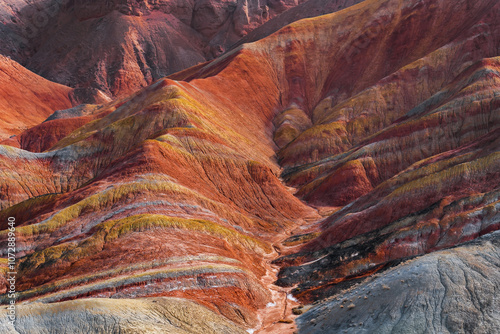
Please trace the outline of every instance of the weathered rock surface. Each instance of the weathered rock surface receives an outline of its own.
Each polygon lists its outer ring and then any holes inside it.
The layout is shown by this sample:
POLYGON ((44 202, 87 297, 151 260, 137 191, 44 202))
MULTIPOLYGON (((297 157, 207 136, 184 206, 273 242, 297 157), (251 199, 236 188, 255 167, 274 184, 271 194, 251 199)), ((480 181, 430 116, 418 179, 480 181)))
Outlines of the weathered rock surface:
POLYGON ((126 96, 162 77, 213 58, 221 54, 250 31, 288 9, 297 5, 298 1, 238 0, 221 1, 217 0, 136 1, 124 0, 98 1, 66 0, 20 1, 8 0, 0 6, 0 31, 5 41, 0 48, 0 53, 11 57, 47 79, 75 88, 101 91, 108 96, 126 96))
POLYGON ((72 89, 59 84, 52 83, 29 71, 14 61, 6 57, 0 56, 0 140, 5 139, 12 135, 17 134, 24 130, 40 123, 56 110, 68 108, 72 106, 72 89))
POLYGON ((497 295, 500 287, 500 232, 494 232, 462 246, 418 257, 365 280, 350 289, 315 306, 298 318, 299 332, 304 334, 357 333, 405 333, 409 334, 426 333, 496 333, 500 331, 500 302, 497 295))
MULTIPOLYGON (((277 261, 286 267, 280 274, 279 284, 290 286, 300 283, 295 295, 309 301, 333 293, 338 283, 347 284, 352 280, 369 274, 405 257, 423 254, 461 243, 499 228, 498 204, 499 172, 498 165, 499 65, 498 52, 499 34, 498 17, 500 10, 498 4, 475 25, 448 44, 409 64, 357 94, 337 104, 329 97, 319 103, 313 111, 313 125, 280 151, 282 163, 289 166, 284 178, 299 189, 297 194, 312 204, 341 209, 302 236, 308 243, 296 254, 288 255, 277 261), (482 40, 481 48, 469 48, 482 40)), ((354 53, 360 57, 366 49, 360 49, 354 53)))
POLYGON ((264 308, 273 298, 259 279, 267 274, 266 258, 272 255, 271 241, 288 227, 310 217, 315 218, 315 212, 295 198, 278 179, 277 167, 272 158, 272 139, 269 135, 272 112, 262 113, 273 100, 254 101, 250 96, 239 117, 232 105, 214 104, 210 91, 185 89, 186 83, 163 80, 131 97, 108 104, 86 116, 53 119, 39 125, 48 131, 55 131, 48 124, 91 116, 92 121, 72 132, 43 153, 35 153, 2 145, 2 173, 9 176, 2 180, 6 195, 2 217, 15 216, 19 223, 16 231, 19 254, 19 301, 54 302, 87 297, 133 298, 155 296, 166 296, 192 299, 248 328, 258 326, 257 310, 264 308), (255 120, 242 127, 244 116, 255 120))
POLYGON ((80 127, 98 118, 100 111, 105 107, 97 105, 82 104, 72 108, 63 110, 57 110, 52 114, 43 122, 26 130, 19 134, 0 142, 0 144, 7 145, 32 152, 42 152, 48 150, 59 141, 80 127))
POLYGON ((237 42, 233 47, 247 43, 254 42, 268 36, 289 24, 302 19, 309 18, 336 12, 352 6, 365 0, 338 0, 334 1, 328 0, 309 0, 302 2, 296 6, 289 9, 273 19, 268 21, 251 31, 237 42))
POLYGON ((86 333, 98 331, 102 333, 155 333, 190 334, 208 333, 219 334, 242 334, 246 332, 223 317, 193 302, 178 298, 108 299, 93 298, 52 304, 41 304, 35 303, 17 307, 17 320, 15 326, 10 325, 5 316, 5 309, 0 310, 0 332, 13 334, 42 333, 86 333))

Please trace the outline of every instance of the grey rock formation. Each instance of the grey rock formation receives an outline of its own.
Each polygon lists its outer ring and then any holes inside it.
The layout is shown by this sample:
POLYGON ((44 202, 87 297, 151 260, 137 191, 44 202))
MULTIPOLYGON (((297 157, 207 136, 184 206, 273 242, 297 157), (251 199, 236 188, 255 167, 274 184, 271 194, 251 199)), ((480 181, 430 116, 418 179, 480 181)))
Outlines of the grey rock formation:
POLYGON ((455 248, 441 251, 415 258, 368 279, 362 283, 312 308, 297 319, 301 334, 357 333, 402 333, 406 334, 429 333, 480 333, 489 334, 500 333, 500 232, 495 232, 455 248))

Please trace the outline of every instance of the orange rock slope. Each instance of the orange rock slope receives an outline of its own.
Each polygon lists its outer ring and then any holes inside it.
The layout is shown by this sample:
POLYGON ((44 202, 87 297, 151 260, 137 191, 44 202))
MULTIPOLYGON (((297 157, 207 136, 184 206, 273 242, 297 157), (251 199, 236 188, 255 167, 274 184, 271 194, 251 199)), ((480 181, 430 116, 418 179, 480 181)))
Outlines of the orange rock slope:
POLYGON ((6 57, 0 56, 0 140, 4 139, 40 123, 58 109, 66 109, 72 107, 72 89, 68 87, 50 82, 29 71, 14 61, 6 57))
MULTIPOLYGON (((263 332, 293 332, 285 318, 291 317, 287 299, 276 295, 290 291, 304 303, 320 299, 402 259, 453 246, 498 229, 499 153, 499 132, 500 6, 497 0, 461 1, 427 1, 369 0, 332 14, 298 21, 257 42, 246 44, 208 63, 199 65, 158 81, 132 95, 78 112, 62 112, 19 136, 17 147, 0 145, 1 197, 0 225, 5 229, 8 216, 16 216, 19 254, 18 285, 20 302, 57 302, 86 297, 136 298, 165 296, 192 299, 246 328, 258 328, 263 332), (282 288, 268 286, 268 279, 278 264, 281 268, 277 282, 282 288), (267 319, 265 309, 284 306, 277 319, 267 319)), ((0 232, 0 249, 5 249, 7 230, 0 232)))

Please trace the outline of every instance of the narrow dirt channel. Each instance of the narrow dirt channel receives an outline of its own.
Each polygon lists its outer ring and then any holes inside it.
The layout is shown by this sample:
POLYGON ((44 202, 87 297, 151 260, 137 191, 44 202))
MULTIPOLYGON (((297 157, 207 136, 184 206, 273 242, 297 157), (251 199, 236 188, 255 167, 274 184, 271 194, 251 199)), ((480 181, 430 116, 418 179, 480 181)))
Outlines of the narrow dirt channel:
POLYGON ((292 309, 300 304, 292 298, 290 293, 293 287, 285 288, 273 284, 276 280, 280 267, 271 263, 272 261, 280 256, 279 252, 275 252, 266 260, 266 266, 267 270, 266 275, 262 277, 262 284, 271 292, 272 298, 272 302, 268 304, 265 308, 258 311, 258 317, 260 321, 260 327, 255 329, 254 334, 269 334, 273 333, 280 334, 294 333, 296 329, 294 320, 296 316, 292 313, 292 309))
MULTIPOLYGON (((271 292, 272 302, 268 303, 266 307, 258 311, 257 315, 260 325, 256 328, 249 330, 249 333, 258 334, 292 334, 297 332, 297 328, 295 323, 295 319, 298 315, 293 314, 292 309, 301 305, 292 295, 291 292, 296 286, 288 287, 281 287, 274 284, 277 278, 281 266, 271 263, 286 252, 287 247, 283 246, 284 241, 293 235, 300 234, 318 223, 324 215, 319 209, 315 209, 318 213, 313 217, 306 218, 291 229, 283 232, 277 235, 272 246, 273 252, 263 259, 266 270, 266 274, 261 279, 262 284, 271 292)), ((288 187, 293 194, 297 189, 288 187)))

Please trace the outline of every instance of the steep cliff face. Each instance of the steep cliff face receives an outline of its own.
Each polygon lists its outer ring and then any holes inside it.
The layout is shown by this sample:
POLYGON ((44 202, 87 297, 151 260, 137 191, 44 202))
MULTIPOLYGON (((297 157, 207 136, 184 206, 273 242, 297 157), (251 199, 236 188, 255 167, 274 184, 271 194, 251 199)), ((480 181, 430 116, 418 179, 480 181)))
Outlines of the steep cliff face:
POLYGON ((74 334, 91 332, 97 329, 105 333, 168 333, 191 334, 205 333, 214 334, 241 334, 248 333, 226 319, 195 303, 176 298, 110 299, 93 298, 52 304, 34 304, 18 307, 18 317, 15 327, 6 322, 0 322, 0 329, 5 333, 46 333, 48 329, 53 333, 70 332, 74 334))
MULTIPOLYGON (((159 80, 133 94, 104 103, 61 110, 0 146, 1 198, 0 227, 5 229, 8 216, 17 217, 19 303, 53 303, 56 310, 71 304, 75 311, 66 315, 77 325, 83 316, 95 316, 80 310, 86 302, 72 301, 87 297, 136 298, 147 313, 156 310, 149 297, 173 297, 192 300, 245 329, 258 329, 262 333, 285 333, 294 331, 290 305, 313 302, 332 295, 403 260, 466 242, 499 229, 499 148, 500 6, 497 0, 463 1, 425 1, 369 0, 328 15, 297 21, 254 43, 245 44, 209 62, 200 64, 159 80), (280 268, 275 287, 271 283, 274 273, 280 268)), ((161 2, 122 2, 75 4, 80 20, 73 24, 103 23, 103 35, 114 31, 106 24, 146 19, 161 27, 169 14, 161 2)), ((217 27, 233 3, 194 3, 201 13, 213 15, 213 21, 190 17, 202 37, 217 36, 217 27)), ((299 319, 299 332, 315 331, 313 319, 326 312, 322 305, 299 319)), ((24 327, 41 320, 32 315, 27 304, 22 314, 24 327)), ((122 80, 128 89, 146 84, 127 77, 122 80)), ((0 250, 5 249, 7 230, 0 231, 0 250)), ((189 19, 181 12, 167 24, 189 19)), ((108 320, 123 323, 119 314, 111 313, 108 320)), ((95 299, 102 308, 111 309, 113 304, 95 299)), ((322 318, 323 326, 344 326, 322 318)), ((431 263, 443 255, 425 258, 431 263)), ((156 31, 145 23, 144 31, 156 31)))
POLYGON ((500 331, 499 310, 499 302, 495 295, 500 285, 500 278, 498 268, 500 264, 500 234, 496 232, 465 245, 416 258, 364 281, 354 287, 344 294, 334 296, 314 307, 298 318, 300 332, 307 333, 393 333, 421 333, 428 332, 451 333, 494 333, 500 331))
POLYGON ((17 135, 11 136, 10 138, 0 142, 0 144, 7 145, 32 152, 42 152, 48 150, 60 140, 68 135, 75 130, 96 118, 94 114, 98 114, 101 107, 98 105, 81 104, 77 106, 69 109, 57 110, 41 123, 29 128, 17 135), (64 115, 71 115, 71 117, 64 117, 64 115))
MULTIPOLYGON (((498 200, 499 172, 498 168, 499 62, 498 16, 500 9, 499 5, 449 43, 410 63, 358 93, 337 103, 335 94, 325 98, 313 110, 313 125, 278 153, 285 167, 285 179, 299 189, 297 195, 310 203, 330 210, 341 209, 303 235, 292 238, 287 243, 309 241, 299 252, 278 260, 285 267, 280 274, 279 284, 290 286, 300 283, 295 294, 310 301, 328 294, 356 279, 406 257, 423 254, 469 240, 498 228, 498 200)), ((370 51, 368 47, 355 52, 359 57, 370 51)))
POLYGON ((335 284, 350 282, 394 263, 403 258, 423 254, 462 243, 497 229, 499 225, 498 202, 499 198, 498 129, 475 142, 452 153, 448 152, 416 164, 381 184, 367 195, 361 197, 328 218, 322 223, 320 235, 303 248, 301 252, 283 258, 278 261, 289 266, 280 273, 279 284, 290 285, 301 283, 295 291, 300 296, 310 301, 333 292, 338 288, 335 284))
POLYGON ((67 0, 21 1, 9 0, 0 5, 1 32, 5 42, 0 48, 0 53, 10 56, 38 74, 48 79, 68 86, 85 90, 96 89, 109 96, 126 96, 162 77, 213 58, 223 53, 243 36, 258 26, 290 8, 297 5, 295 1, 240 0, 222 1, 202 0, 154 1, 144 0, 138 1, 122 0, 100 1, 67 0))
MULTIPOLYGON (((274 254, 271 245, 274 239, 288 227, 305 219, 317 217, 315 212, 295 198, 277 178, 278 170, 272 158, 272 140, 269 135, 273 100, 253 100, 250 95, 244 110, 232 109, 233 104, 225 105, 228 100, 216 101, 209 90, 193 89, 191 84, 171 81, 165 79, 128 98, 108 104, 86 116, 94 119, 57 142, 48 152, 39 153, 3 146, 2 172, 16 174, 2 180, 6 195, 2 217, 15 216, 21 224, 16 229, 19 252, 19 301, 55 302, 91 296, 128 298, 158 296, 180 297, 194 300, 247 328, 259 325, 256 311, 272 302, 273 297, 260 280, 268 271, 266 260, 274 254), (249 116, 253 121, 246 124, 242 121, 249 116)), ((54 117, 43 124, 72 119, 54 117)))

